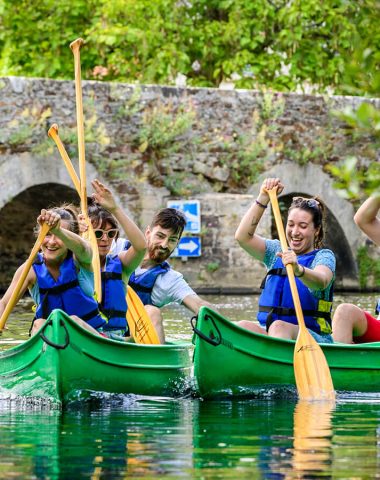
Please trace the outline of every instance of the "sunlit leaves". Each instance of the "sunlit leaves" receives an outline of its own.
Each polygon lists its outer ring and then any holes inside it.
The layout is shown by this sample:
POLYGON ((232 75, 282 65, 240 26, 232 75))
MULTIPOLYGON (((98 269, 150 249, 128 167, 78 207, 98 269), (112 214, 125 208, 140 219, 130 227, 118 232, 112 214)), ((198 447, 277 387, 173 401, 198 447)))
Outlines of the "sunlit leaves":
POLYGON ((80 35, 87 41, 86 52, 82 60, 84 78, 147 83, 174 84, 178 75, 185 75, 189 86, 218 86, 222 82, 231 82, 241 88, 259 88, 264 85, 280 91, 313 89, 322 92, 330 86, 338 93, 378 93, 380 84, 379 67, 380 63, 379 52, 380 36, 378 26, 379 0, 327 0, 319 3, 314 0, 192 0, 69 0, 60 3, 49 0, 0 0, 0 72, 5 75, 14 74, 61 78, 72 78, 72 59, 68 44, 80 35))

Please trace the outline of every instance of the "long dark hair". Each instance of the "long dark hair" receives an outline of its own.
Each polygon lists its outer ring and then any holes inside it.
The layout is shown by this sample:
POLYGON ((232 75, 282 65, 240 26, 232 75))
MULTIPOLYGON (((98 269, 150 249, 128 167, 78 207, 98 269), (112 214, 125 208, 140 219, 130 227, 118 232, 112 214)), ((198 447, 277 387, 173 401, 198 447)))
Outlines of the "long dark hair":
POLYGON ((323 247, 323 242, 325 234, 325 224, 326 208, 322 200, 318 197, 307 198, 303 197, 294 197, 287 213, 296 208, 309 212, 312 216, 314 226, 318 231, 314 241, 314 247, 319 249, 323 247))

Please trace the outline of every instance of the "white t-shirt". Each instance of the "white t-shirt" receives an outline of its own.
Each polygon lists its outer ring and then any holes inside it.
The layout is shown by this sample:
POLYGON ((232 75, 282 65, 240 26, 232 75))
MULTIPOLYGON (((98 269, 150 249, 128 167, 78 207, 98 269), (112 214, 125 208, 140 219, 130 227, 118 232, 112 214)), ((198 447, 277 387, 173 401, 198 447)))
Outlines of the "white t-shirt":
MULTIPOLYGON (((168 272, 158 275, 151 294, 152 302, 155 306, 162 307, 170 303, 176 303, 181 304, 184 298, 190 295, 196 295, 192 288, 188 284, 181 273, 169 268, 168 272)), ((113 242, 111 249, 112 254, 118 254, 125 249, 126 239, 119 238, 116 242, 113 242)), ((139 267, 134 271, 137 277, 148 270, 139 267)))

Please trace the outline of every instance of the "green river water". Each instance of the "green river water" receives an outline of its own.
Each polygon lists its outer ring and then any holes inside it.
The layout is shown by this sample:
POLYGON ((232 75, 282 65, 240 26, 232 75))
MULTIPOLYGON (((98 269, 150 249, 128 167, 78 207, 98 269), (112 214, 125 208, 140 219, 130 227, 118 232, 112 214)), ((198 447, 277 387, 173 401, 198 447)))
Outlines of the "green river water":
MULTIPOLYGON (((136 478, 211 479, 239 478, 260 479, 320 478, 359 479, 380 478, 380 396, 352 395, 338 401, 335 405, 320 403, 309 403, 270 397, 251 400, 206 401, 190 397, 175 399, 126 395, 95 395, 90 400, 79 395, 63 412, 35 401, 26 403, 19 399, 0 399, 0 478, 41 479, 74 479, 79 478, 102 479, 136 478)), ((257 296, 209 296, 208 300, 216 304, 220 311, 233 320, 253 317, 256 310, 257 296)), ((0 339, 0 348, 6 348, 27 338, 27 331, 31 317, 30 302, 26 299, 7 321, 8 329, 0 339)), ((167 307, 165 313, 167 337, 190 340, 191 332, 188 312, 183 307, 167 307)), ((376 295, 352 295, 336 295, 336 301, 352 301, 372 311, 376 295)))

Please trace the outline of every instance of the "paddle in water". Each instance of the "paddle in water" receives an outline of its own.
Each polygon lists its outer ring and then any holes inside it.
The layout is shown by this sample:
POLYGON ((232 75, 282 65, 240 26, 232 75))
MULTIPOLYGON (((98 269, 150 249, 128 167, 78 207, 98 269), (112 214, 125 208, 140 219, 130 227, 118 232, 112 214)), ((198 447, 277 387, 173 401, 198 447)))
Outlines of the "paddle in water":
POLYGON ((45 222, 41 228, 35 243, 29 256, 24 265, 24 267, 7 305, 0 319, 0 333, 4 328, 4 327, 9 315, 18 301, 18 297, 31 267, 36 256, 41 246, 44 239, 48 232, 50 227, 45 222))
MULTIPOLYGON (((287 264, 286 267, 299 328, 298 334, 295 345, 294 356, 294 371, 297 388, 300 399, 305 400, 335 400, 335 393, 330 371, 324 354, 320 346, 307 329, 305 323, 296 283, 295 277, 292 265, 287 264)), ((277 198, 277 187, 267 191, 270 199, 282 250, 286 251, 288 247, 277 198)))

